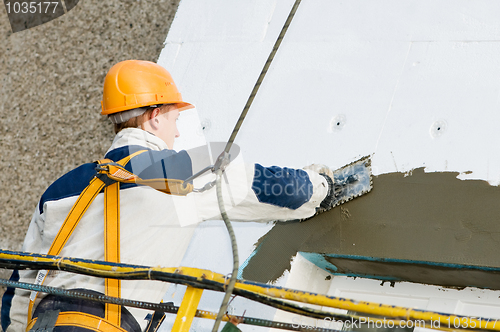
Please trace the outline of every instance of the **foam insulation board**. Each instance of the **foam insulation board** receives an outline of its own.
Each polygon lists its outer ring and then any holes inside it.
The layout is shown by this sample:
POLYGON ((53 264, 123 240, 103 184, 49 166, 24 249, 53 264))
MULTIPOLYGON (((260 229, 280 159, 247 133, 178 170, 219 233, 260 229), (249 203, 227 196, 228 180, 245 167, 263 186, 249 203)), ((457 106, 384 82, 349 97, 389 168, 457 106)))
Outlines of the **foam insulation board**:
MULTIPOLYGON (((302 2, 236 140, 246 161, 299 168, 311 163, 323 163, 336 169, 364 155, 372 155, 375 178, 373 192, 303 224, 278 224, 258 241, 257 232, 253 233, 257 248, 247 266, 248 277, 256 278, 260 270, 267 270, 263 281, 276 280, 290 267, 291 259, 300 251, 325 255, 342 255, 473 266, 486 270, 500 268, 497 257, 498 237, 496 198, 499 192, 500 174, 500 152, 494 145, 500 141, 500 99, 499 20, 500 2, 490 0, 473 1, 459 0, 388 0, 366 1, 309 0, 302 2), (284 250, 272 245, 265 250, 260 245, 272 243, 272 239, 293 245, 284 250), (265 256, 280 257, 281 262, 267 269, 265 256), (302 241, 292 242, 302 236, 302 241)), ((256 0, 240 3, 224 0, 206 2, 183 0, 158 62, 171 70, 186 100, 195 104, 205 140, 212 141, 227 140, 293 3, 289 0, 256 0)), ((498 288, 471 276, 466 286, 498 288)), ((305 285, 314 285, 315 278, 303 279, 305 285)), ((432 278, 423 279, 412 282, 433 283, 432 278)), ((189 147, 189 140, 179 142, 189 147)))

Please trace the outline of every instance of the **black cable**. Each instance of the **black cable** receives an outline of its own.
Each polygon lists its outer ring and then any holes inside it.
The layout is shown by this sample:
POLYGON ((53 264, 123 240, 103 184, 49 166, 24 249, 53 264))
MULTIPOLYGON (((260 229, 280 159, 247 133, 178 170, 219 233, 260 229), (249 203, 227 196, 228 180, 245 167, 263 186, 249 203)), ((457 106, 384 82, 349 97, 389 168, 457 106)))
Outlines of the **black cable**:
MULTIPOLYGON (((103 278, 114 278, 124 280, 154 280, 180 284, 197 288, 221 292, 225 292, 225 284, 220 282, 199 277, 156 270, 152 270, 150 267, 144 266, 88 260, 79 258, 62 258, 57 256, 29 253, 21 253, 3 250, 0 250, 0 254, 16 255, 24 258, 26 260, 18 259, 4 259, 0 258, 0 267, 12 269, 53 270, 57 270, 103 278), (128 272, 117 272, 112 270, 113 266, 125 268, 136 269, 128 272), (87 267, 86 264, 92 264, 106 266, 109 270, 100 270, 96 268, 87 267)), ((239 289, 235 289, 234 294, 286 311, 317 318, 324 318, 329 317, 338 320, 352 320, 353 315, 336 314, 329 312, 320 311, 306 307, 299 306, 294 304, 244 290, 239 289)))
MULTIPOLYGON (((166 313, 177 314, 179 307, 172 305, 160 303, 154 303, 113 297, 82 291, 61 289, 53 287, 26 283, 0 279, 0 284, 7 287, 18 288, 61 296, 78 299, 88 300, 103 303, 108 303, 125 306, 157 311, 166 313)), ((296 331, 336 332, 341 331, 312 326, 304 326, 304 324, 292 324, 267 320, 263 319, 248 317, 242 317, 241 322, 242 324, 296 331)), ((203 311, 197 309, 196 316, 203 318, 212 313, 203 311)))

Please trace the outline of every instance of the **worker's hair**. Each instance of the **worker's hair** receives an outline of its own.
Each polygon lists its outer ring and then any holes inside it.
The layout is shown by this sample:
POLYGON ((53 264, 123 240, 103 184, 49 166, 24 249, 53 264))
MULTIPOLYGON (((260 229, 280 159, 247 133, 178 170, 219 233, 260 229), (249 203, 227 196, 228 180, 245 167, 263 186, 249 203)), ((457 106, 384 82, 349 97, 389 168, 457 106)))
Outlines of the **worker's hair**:
POLYGON ((136 128, 140 126, 150 118, 151 114, 155 108, 159 108, 160 109, 160 113, 163 114, 172 109, 175 104, 164 104, 158 107, 151 107, 147 109, 144 113, 136 117, 130 119, 122 123, 120 123, 114 124, 114 130, 115 134, 126 128, 136 128))

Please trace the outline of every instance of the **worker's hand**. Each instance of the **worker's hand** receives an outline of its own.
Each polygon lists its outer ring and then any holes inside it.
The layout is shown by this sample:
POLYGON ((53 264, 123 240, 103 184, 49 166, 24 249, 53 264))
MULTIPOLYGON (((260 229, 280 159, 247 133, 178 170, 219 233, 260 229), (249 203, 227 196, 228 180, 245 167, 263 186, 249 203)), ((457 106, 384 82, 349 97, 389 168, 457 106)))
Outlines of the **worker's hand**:
POLYGON ((305 170, 311 170, 316 172, 322 174, 328 175, 332 180, 333 182, 334 177, 333 172, 328 166, 321 164, 313 164, 302 168, 305 170))
POLYGON ((330 168, 325 165, 321 164, 313 164, 302 168, 305 170, 311 170, 316 172, 324 176, 328 183, 328 192, 326 196, 322 202, 321 202, 320 206, 316 208, 318 214, 329 210, 332 208, 334 200, 334 177, 333 172, 330 168))

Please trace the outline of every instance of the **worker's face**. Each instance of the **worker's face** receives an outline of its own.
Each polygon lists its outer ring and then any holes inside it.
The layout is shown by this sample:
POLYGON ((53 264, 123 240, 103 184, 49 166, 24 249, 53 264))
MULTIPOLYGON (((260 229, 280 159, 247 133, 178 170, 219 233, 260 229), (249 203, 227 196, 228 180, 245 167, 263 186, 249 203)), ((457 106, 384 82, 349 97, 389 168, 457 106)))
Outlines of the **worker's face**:
POLYGON ((179 116, 179 111, 176 107, 171 107, 168 111, 164 113, 160 113, 157 117, 159 122, 157 123, 158 129, 155 135, 162 139, 167 145, 169 149, 173 149, 175 138, 179 137, 180 134, 177 128, 177 124, 176 122, 179 116))

